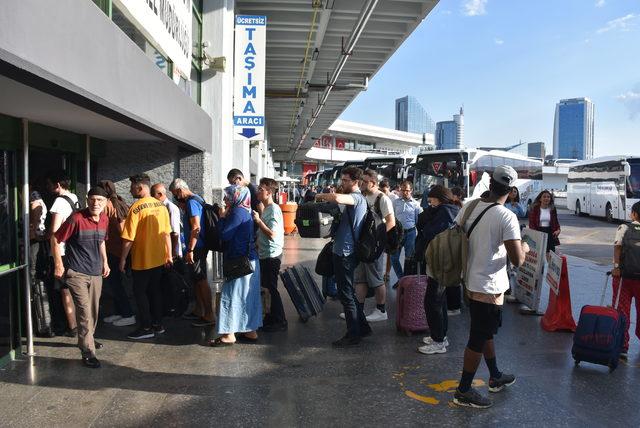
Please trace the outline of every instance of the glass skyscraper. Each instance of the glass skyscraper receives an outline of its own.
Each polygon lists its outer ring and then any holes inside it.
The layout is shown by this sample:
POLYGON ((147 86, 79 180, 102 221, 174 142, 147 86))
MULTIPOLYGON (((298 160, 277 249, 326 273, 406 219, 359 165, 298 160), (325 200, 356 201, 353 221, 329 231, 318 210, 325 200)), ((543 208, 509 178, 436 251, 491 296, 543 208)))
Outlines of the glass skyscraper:
POLYGON ((454 115, 451 121, 436 122, 435 140, 436 150, 457 149, 463 148, 464 140, 464 115, 463 108, 461 108, 459 114, 454 115))
POLYGON ((417 99, 411 96, 406 96, 395 100, 395 129, 402 131, 422 134, 425 133, 429 133, 433 134, 435 130, 435 124, 427 112, 417 100, 417 99))
POLYGON ((555 159, 576 159, 581 160, 593 158, 594 146, 594 104, 587 98, 562 99, 556 106, 554 123, 553 144, 553 153, 555 159))

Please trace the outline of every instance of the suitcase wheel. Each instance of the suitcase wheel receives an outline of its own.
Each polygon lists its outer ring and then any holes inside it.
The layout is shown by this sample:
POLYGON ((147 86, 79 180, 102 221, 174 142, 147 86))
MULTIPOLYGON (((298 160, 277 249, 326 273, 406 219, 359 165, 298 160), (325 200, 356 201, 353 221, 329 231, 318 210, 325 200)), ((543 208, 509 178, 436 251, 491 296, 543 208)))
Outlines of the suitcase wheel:
POLYGON ((580 363, 580 362, 581 361, 576 359, 574 362, 575 367, 578 367, 580 363))
POLYGON ((611 373, 617 368, 612 364, 610 364, 608 365, 609 369, 609 373, 611 373))

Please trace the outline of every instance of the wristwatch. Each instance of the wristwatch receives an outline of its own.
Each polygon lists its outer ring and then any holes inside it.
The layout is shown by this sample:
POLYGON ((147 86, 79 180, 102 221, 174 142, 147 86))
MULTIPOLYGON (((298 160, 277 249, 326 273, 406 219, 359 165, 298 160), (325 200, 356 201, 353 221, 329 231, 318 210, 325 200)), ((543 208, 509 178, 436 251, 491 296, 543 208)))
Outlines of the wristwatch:
POLYGON ((186 249, 186 253, 193 253, 193 250, 192 249, 188 249, 187 251, 186 249))
POLYGON ((618 263, 614 263, 614 268, 616 268, 616 269, 620 267, 620 264, 618 263))

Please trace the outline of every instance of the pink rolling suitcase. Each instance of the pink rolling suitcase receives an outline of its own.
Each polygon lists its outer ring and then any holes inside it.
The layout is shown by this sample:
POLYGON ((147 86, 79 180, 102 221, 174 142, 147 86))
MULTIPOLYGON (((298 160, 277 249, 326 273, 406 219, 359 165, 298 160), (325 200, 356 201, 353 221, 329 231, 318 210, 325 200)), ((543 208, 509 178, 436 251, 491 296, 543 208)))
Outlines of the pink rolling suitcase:
POLYGON ((420 271, 418 266, 418 275, 408 275, 401 278, 397 290, 397 300, 396 323, 397 331, 406 335, 410 335, 416 332, 425 332, 428 328, 424 306, 424 300, 427 284, 427 275, 420 275, 420 271))

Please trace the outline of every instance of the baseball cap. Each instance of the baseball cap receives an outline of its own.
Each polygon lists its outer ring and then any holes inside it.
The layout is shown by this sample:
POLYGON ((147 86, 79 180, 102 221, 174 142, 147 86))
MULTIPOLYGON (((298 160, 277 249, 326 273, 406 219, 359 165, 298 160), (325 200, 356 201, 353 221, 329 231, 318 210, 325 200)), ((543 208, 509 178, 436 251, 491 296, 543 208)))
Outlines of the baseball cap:
POLYGON ((503 185, 508 186, 513 186, 513 185, 517 179, 517 173, 511 166, 505 165, 501 165, 496 167, 493 173, 492 178, 497 182, 503 185))

